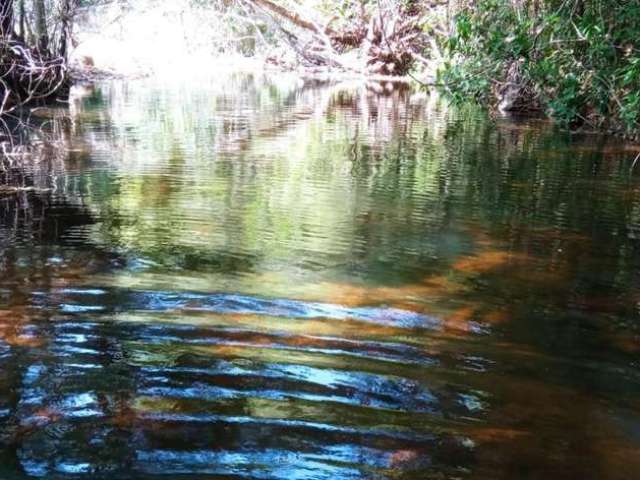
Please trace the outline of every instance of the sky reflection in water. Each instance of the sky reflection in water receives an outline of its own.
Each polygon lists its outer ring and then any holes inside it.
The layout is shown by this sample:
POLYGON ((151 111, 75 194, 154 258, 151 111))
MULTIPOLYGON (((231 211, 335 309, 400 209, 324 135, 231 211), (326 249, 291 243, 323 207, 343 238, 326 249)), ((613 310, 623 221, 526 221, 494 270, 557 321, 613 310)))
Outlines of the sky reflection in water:
POLYGON ((640 189, 630 172, 627 146, 594 137, 572 138, 539 121, 490 120, 472 108, 453 109, 433 96, 400 91, 379 97, 363 86, 308 83, 237 74, 208 84, 112 83, 90 89, 72 103, 72 118, 55 111, 53 124, 72 152, 33 165, 24 172, 5 170, 3 180, 31 184, 50 193, 0 196, 0 478, 182 478, 339 479, 343 478, 620 479, 640 477, 640 401, 637 242, 640 220, 640 189))

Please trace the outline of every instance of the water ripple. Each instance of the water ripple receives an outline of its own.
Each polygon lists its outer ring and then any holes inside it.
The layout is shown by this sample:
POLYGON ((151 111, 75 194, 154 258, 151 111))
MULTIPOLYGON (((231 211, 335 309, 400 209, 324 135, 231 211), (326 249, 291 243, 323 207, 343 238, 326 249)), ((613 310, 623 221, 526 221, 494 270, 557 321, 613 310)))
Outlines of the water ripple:
POLYGON ((337 320, 352 320, 405 328, 422 328, 431 329, 436 328, 441 324, 437 318, 412 311, 388 307, 347 307, 342 305, 275 298, 263 298, 227 293, 206 294, 185 292, 140 291, 133 290, 119 291, 104 291, 93 289, 62 289, 52 292, 52 297, 46 296, 41 292, 36 296, 42 298, 47 306, 50 298, 64 298, 57 306, 65 313, 83 313, 107 311, 151 311, 155 312, 172 311, 200 311, 224 314, 258 315, 302 319, 310 319, 323 318, 337 320), (96 304, 103 296, 104 303, 96 304), (109 303, 116 296, 118 301, 109 303))

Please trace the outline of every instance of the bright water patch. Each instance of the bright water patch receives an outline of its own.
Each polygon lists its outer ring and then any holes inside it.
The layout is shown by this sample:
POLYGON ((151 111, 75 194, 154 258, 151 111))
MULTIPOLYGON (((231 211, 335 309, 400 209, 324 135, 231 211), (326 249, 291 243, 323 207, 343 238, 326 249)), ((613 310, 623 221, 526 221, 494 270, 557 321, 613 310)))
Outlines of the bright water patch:
POLYGON ((62 313, 75 313, 137 311, 151 311, 155 312, 176 311, 208 312, 222 314, 258 315, 302 319, 315 319, 322 318, 336 320, 350 320, 375 323, 403 328, 437 328, 440 324, 439 320, 430 316, 402 309, 381 307, 350 307, 334 304, 284 299, 272 299, 225 293, 207 294, 184 292, 141 291, 131 290, 61 289, 50 292, 52 299, 64 298, 58 306, 62 313), (103 296, 104 304, 97 305, 93 304, 100 301, 103 296), (87 305, 82 301, 90 301, 92 305, 87 305))
POLYGON ((561 134, 542 121, 489 119, 473 107, 454 108, 424 92, 345 86, 239 74, 209 82, 167 86, 148 81, 111 83, 85 89, 88 96, 43 126, 72 150, 41 149, 45 157, 20 169, 0 170, 0 176, 36 190, 0 197, 0 478, 5 479, 296 479, 481 479, 623 480, 640 478, 640 378, 638 374, 640 188, 630 168, 636 149, 620 142, 561 134))

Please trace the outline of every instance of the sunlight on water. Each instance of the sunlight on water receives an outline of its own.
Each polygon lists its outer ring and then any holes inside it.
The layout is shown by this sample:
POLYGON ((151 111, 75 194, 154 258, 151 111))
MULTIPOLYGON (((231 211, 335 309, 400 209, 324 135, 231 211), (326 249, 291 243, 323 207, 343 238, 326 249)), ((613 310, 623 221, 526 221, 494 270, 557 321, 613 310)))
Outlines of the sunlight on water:
POLYGON ((71 116, 55 111, 53 122, 71 152, 21 170, 3 169, 3 181, 37 185, 39 190, 0 196, 0 478, 240 478, 281 479, 474 478, 626 479, 640 476, 640 330, 637 268, 640 192, 624 152, 597 138, 571 138, 540 121, 491 120, 471 107, 453 108, 431 95, 398 90, 379 95, 365 85, 324 84, 258 76, 221 74, 216 81, 161 85, 146 81, 91 86, 73 101, 71 116))

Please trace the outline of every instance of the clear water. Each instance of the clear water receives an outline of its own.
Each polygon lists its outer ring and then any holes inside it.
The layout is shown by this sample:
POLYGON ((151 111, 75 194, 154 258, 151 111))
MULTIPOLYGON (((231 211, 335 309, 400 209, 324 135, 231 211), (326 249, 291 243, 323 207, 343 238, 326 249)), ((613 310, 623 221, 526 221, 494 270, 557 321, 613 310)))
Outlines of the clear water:
POLYGON ((20 170, 5 165, 1 181, 29 189, 0 191, 0 479, 55 478, 460 479, 640 479, 640 242, 640 182, 629 170, 637 151, 617 141, 558 132, 545 122, 492 119, 472 107, 454 108, 430 95, 395 90, 381 95, 363 85, 306 84, 285 78, 222 74, 213 81, 163 85, 149 81, 104 84, 88 90, 66 110, 43 112, 45 128, 57 143, 20 170))

